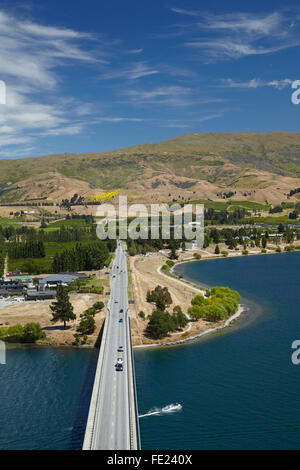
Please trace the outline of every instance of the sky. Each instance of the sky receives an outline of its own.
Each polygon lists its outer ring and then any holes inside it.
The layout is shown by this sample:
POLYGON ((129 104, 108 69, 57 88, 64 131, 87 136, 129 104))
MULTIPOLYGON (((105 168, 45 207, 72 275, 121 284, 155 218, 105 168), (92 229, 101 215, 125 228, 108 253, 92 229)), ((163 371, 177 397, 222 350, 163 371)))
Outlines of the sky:
POLYGON ((300 6, 298 1, 252 1, 152 0, 100 0, 0 1, 0 158, 19 158, 61 153, 82 153, 106 151, 149 142, 158 142, 191 132, 239 132, 300 131, 300 107, 292 103, 292 82, 300 78, 300 6), (3 83, 5 83, 5 104, 3 96, 3 83))

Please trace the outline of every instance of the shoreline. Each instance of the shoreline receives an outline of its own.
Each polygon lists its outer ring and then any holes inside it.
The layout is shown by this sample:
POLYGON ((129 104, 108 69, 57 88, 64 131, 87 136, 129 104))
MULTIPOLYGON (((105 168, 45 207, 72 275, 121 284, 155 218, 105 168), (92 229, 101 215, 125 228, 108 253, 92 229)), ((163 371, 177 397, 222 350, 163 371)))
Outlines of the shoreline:
MULTIPOLYGON (((285 254, 291 252, 283 251, 279 253, 274 250, 270 250, 265 253, 257 252, 250 252, 246 255, 239 253, 230 256, 207 256, 199 260, 192 258, 175 262, 174 266, 171 267, 168 274, 161 272, 162 265, 157 268, 157 273, 169 279, 198 292, 203 292, 206 288, 210 288, 212 286, 198 285, 186 279, 179 279, 177 275, 174 272, 175 268, 181 264, 197 262, 220 259, 226 259, 231 258, 252 256, 274 254, 285 254)), ((239 303, 237 311, 222 324, 205 330, 184 339, 166 342, 162 341, 162 342, 137 345, 133 346, 134 349, 141 349, 157 347, 178 345, 186 343, 190 341, 196 340, 201 337, 215 332, 228 327, 244 313, 248 308, 246 304, 239 303)))
POLYGON ((201 337, 229 327, 232 323, 240 317, 242 313, 246 311, 246 304, 239 304, 237 311, 222 324, 214 327, 213 328, 209 328, 195 335, 179 340, 171 342, 161 343, 154 343, 143 345, 137 345, 132 347, 135 349, 140 349, 157 347, 168 346, 172 346, 182 344, 191 341, 195 340, 201 337))
MULTIPOLYGON (((223 323, 219 325, 212 327, 206 329, 198 333, 182 339, 181 340, 169 341, 166 342, 162 340, 161 342, 138 345, 133 346, 134 349, 141 349, 157 347, 181 345, 190 341, 193 341, 204 336, 229 327, 232 323, 236 320, 247 310, 247 306, 245 304, 239 303, 237 311, 223 323)), ((203 287, 193 283, 187 280, 178 279, 176 275, 170 275, 166 274, 161 271, 162 266, 158 266, 157 271, 159 274, 184 286, 188 286, 190 289, 194 290, 199 293, 204 291, 203 287)), ((179 262, 174 265, 170 270, 171 274, 172 274, 175 267, 180 264, 191 262, 196 262, 201 260, 195 260, 191 258, 191 259, 179 262)))
POLYGON ((276 252, 276 250, 269 250, 265 253, 259 252, 250 252, 246 255, 236 252, 238 253, 233 254, 229 253, 228 256, 218 255, 204 256, 200 259, 192 258, 190 258, 176 262, 174 266, 170 268, 170 272, 172 273, 175 267, 181 264, 193 262, 199 262, 211 260, 222 259, 228 259, 241 257, 246 258, 251 256, 268 255, 277 254, 275 255, 294 253, 300 251, 296 249, 291 251, 286 251, 284 250, 280 252, 276 252))
MULTIPOLYGON (((253 255, 276 254, 290 253, 285 251, 278 253, 272 250, 266 253, 250 253, 246 256, 240 253, 225 257, 219 256, 208 256, 198 260, 192 257, 187 259, 176 262, 173 267, 171 267, 168 274, 161 271, 162 265, 158 266, 156 270, 159 275, 165 277, 174 284, 177 283, 199 293, 210 287, 205 285, 198 285, 186 279, 179 279, 177 275, 174 272, 177 266, 186 263, 193 263, 210 260, 234 258, 239 257, 245 257, 253 255)), ((206 335, 228 327, 236 320, 247 310, 247 305, 243 304, 239 304, 238 309, 235 313, 222 324, 211 327, 185 338, 169 341, 163 340, 159 342, 144 344, 137 344, 132 347, 135 349, 140 349, 167 346, 181 345, 190 341, 196 340, 206 335)), ((60 343, 55 341, 51 342, 43 341, 44 342, 28 343, 7 343, 9 344, 18 346, 22 346, 26 344, 26 346, 43 347, 65 348, 88 349, 94 349, 96 344, 73 345, 75 344, 60 343)), ((183 335, 188 329, 182 332, 183 335)), ((192 325, 190 321, 188 325, 192 325)))

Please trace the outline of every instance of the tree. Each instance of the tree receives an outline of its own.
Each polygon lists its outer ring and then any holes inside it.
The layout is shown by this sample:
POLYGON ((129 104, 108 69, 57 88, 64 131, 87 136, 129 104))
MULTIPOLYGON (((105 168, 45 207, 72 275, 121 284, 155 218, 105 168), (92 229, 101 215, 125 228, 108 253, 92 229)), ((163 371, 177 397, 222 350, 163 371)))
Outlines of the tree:
POLYGON ((22 341, 28 343, 33 343, 38 340, 40 339, 44 339, 46 337, 45 333, 42 329, 41 325, 38 323, 36 323, 32 322, 34 323, 29 323, 24 326, 23 331, 22 341))
POLYGON ((195 321, 203 317, 203 308, 199 305, 194 305, 188 308, 188 313, 192 319, 192 320, 196 320, 195 321))
POLYGON ((158 296, 155 303, 157 310, 164 311, 166 307, 166 304, 164 300, 163 296, 158 296))
POLYGON ((171 331, 175 331, 177 328, 176 322, 173 318, 168 312, 164 311, 154 310, 149 319, 149 322, 147 326, 147 332, 152 338, 158 339, 166 336, 171 331))
POLYGON ((176 259, 178 259, 178 257, 175 246, 172 246, 171 249, 169 257, 171 260, 176 259))
POLYGON ((153 291, 147 291, 146 300, 150 303, 155 303, 159 302, 159 306, 157 306, 158 310, 165 310, 165 306, 167 305, 168 306, 172 304, 172 298, 170 292, 169 292, 167 287, 162 287, 158 285, 153 291))
POLYGON ((101 301, 97 302, 93 305, 93 308, 97 311, 99 311, 103 309, 104 307, 104 303, 101 301))
POLYGON ((22 340, 23 333, 23 329, 22 325, 18 324, 17 324, 9 327, 7 331, 6 341, 11 342, 21 342, 22 340))
POLYGON ((204 304, 205 303, 205 299, 203 295, 201 294, 196 295, 192 300, 191 303, 193 305, 198 305, 200 306, 204 304))
POLYGON ((220 254, 220 249, 218 245, 216 245, 215 250, 215 254, 220 254))
POLYGON ((54 324, 58 321, 63 321, 65 328, 66 326, 66 322, 71 320, 75 320, 76 316, 73 311, 73 307, 69 300, 69 296, 67 290, 61 286, 57 286, 57 300, 50 305, 50 307, 53 313, 53 317, 51 320, 54 324))
POLYGON ((186 325, 188 321, 187 317, 186 316, 182 311, 181 307, 177 305, 177 306, 174 307, 173 311, 173 315, 175 319, 176 323, 179 328, 184 328, 186 325))
POLYGON ((95 308, 93 307, 91 307, 89 308, 83 312, 80 316, 81 318, 85 317, 90 316, 94 317, 95 316, 97 312, 95 308))
POLYGON ((93 316, 89 315, 88 315, 81 319, 81 320, 79 325, 77 329, 78 332, 84 335, 86 334, 87 335, 91 334, 95 331, 96 325, 93 316))

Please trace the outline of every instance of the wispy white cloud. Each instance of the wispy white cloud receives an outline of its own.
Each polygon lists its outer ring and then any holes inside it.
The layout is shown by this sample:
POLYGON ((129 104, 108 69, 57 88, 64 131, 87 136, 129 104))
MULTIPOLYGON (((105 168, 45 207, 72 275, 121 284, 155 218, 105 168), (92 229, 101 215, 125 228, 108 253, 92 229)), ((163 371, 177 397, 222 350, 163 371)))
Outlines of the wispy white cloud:
POLYGON ((57 83, 58 78, 54 70, 57 65, 64 65, 62 61, 105 62, 101 53, 95 54, 92 47, 85 48, 80 44, 85 41, 96 41, 96 37, 90 34, 78 32, 73 30, 42 25, 35 23, 25 22, 0 10, 0 68, 2 77, 19 82, 22 80, 35 87, 55 87, 57 83))
POLYGON ((210 103, 220 103, 225 100, 222 98, 217 98, 206 96, 202 96, 197 89, 194 88, 176 85, 170 85, 168 86, 163 86, 150 89, 127 89, 124 93, 132 104, 139 105, 152 105, 154 104, 175 107, 187 107, 210 103))
POLYGON ((140 49, 133 49, 126 51, 130 54, 141 54, 143 52, 143 48, 138 48, 140 49))
POLYGON ((126 80, 135 80, 146 76, 158 74, 160 73, 159 70, 150 67, 144 62, 137 62, 132 64, 125 68, 117 70, 113 70, 102 74, 100 78, 104 80, 113 79, 117 79, 122 78, 126 80))
POLYGON ((181 120, 177 119, 172 119, 161 121, 161 127, 176 128, 189 128, 195 125, 195 124, 210 120, 219 118, 223 116, 225 112, 219 112, 221 113, 210 114, 199 117, 192 119, 185 119, 181 120))
POLYGON ((196 16, 196 17, 201 15, 201 13, 197 11, 183 9, 181 8, 171 8, 171 12, 172 11, 178 14, 190 16, 196 16))
POLYGON ((260 79, 254 78, 247 81, 241 82, 235 81, 231 79, 224 79, 220 80, 220 86, 227 88, 250 88, 254 89, 262 87, 272 87, 278 90, 282 90, 291 84, 293 80, 286 78, 286 79, 266 81, 260 79))
POLYGON ((187 35, 192 38, 183 43, 187 47, 191 47, 206 56, 212 59, 228 58, 233 59, 238 59, 246 56, 268 54, 300 45, 300 36, 299 31, 295 26, 295 22, 293 16, 284 11, 275 11, 271 13, 261 14, 255 13, 237 12, 220 15, 203 13, 199 11, 191 11, 183 9, 174 8, 171 10, 178 14, 192 16, 198 19, 190 25, 190 30, 187 35))
POLYGON ((179 86, 172 85, 174 86, 164 86, 158 87, 154 89, 148 90, 143 90, 131 89, 126 91, 126 93, 131 102, 137 104, 167 104, 173 106, 182 106, 187 105, 189 96, 191 92, 190 88, 179 86))
POLYGON ((277 35, 285 24, 285 18, 282 13, 276 12, 265 14, 241 13, 237 12, 224 15, 201 15, 202 21, 197 25, 201 27, 216 31, 230 31, 261 35, 265 36, 271 34, 277 35))
POLYGON ((141 122, 145 120, 142 118, 129 117, 119 116, 102 116, 104 117, 99 117, 93 120, 93 123, 111 123, 130 122, 141 122))
POLYGON ((195 48, 199 50, 203 50, 205 53, 207 55, 214 59, 220 58, 224 58, 237 59, 247 56, 256 55, 261 55, 273 53, 282 50, 286 49, 299 44, 283 44, 266 47, 267 46, 257 46, 250 44, 246 42, 237 42, 233 40, 222 39, 222 40, 195 41, 187 42, 183 45, 195 48))
MULTIPOLYGON (((1 79, 5 80, 7 93, 6 104, 0 106, 0 138, 1 155, 10 154, 18 155, 18 149, 6 150, 4 149, 21 145, 25 152, 24 144, 32 143, 40 136, 51 136, 80 134, 87 123, 78 122, 78 117, 89 116, 93 111, 93 106, 89 103, 83 103, 76 99, 60 95, 59 90, 63 75, 57 73, 57 67, 78 63, 87 63, 91 64, 106 63, 106 56, 107 52, 104 40, 92 34, 59 27, 47 26, 34 22, 25 21, 14 15, 0 11, 0 67, 1 79)), ((31 145, 27 150, 33 150, 31 145)))
POLYGON ((2 147, 0 143, 0 157, 2 158, 13 159, 19 157, 31 157, 36 149, 34 146, 30 145, 24 145, 24 142, 20 142, 17 146, 17 147, 13 149, 10 144, 6 147, 2 147))

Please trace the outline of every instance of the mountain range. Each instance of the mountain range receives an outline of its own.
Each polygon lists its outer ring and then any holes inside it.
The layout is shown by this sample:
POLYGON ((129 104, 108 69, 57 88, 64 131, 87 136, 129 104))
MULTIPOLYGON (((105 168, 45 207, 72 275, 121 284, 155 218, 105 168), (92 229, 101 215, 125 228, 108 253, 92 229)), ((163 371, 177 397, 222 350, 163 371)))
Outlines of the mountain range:
POLYGON ((25 201, 41 198, 54 202, 58 202, 77 193, 88 201, 94 196, 117 190, 124 194, 132 196, 140 202, 152 202, 182 199, 186 200, 207 199, 217 200, 222 198, 237 199, 250 199, 255 201, 276 203, 286 199, 290 191, 300 186, 300 133, 282 132, 268 133, 190 133, 163 142, 138 145, 110 152, 78 154, 66 153, 30 158, 10 159, 0 160, 0 203, 8 203, 25 201))

